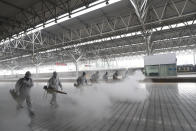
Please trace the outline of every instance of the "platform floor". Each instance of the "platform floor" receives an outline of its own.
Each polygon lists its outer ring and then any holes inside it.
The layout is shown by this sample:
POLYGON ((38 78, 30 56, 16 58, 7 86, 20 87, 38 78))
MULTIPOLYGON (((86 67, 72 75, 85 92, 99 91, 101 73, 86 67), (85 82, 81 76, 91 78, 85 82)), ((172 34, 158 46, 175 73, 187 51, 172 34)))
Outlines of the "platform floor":
MULTIPOLYGON (((8 84, 6 83, 0 83, 0 131, 20 131, 24 130, 43 131, 196 131, 196 83, 167 83, 169 84, 161 83, 149 83, 143 84, 143 88, 146 88, 150 95, 143 101, 114 101, 104 115, 95 113, 95 117, 91 117, 94 115, 94 112, 81 110, 80 109, 76 110, 73 105, 76 104, 67 96, 60 95, 58 98, 59 104, 59 108, 50 108, 49 101, 50 95, 46 98, 43 97, 43 91, 42 89, 43 83, 36 84, 32 91, 32 97, 33 105, 36 116, 33 118, 29 118, 25 110, 18 112, 15 108, 15 103, 12 99, 8 93, 9 89, 13 87, 13 83, 8 84)), ((70 83, 66 84, 64 83, 65 90, 70 94, 77 94, 77 90, 74 89, 70 83)), ((91 104, 87 104, 83 107, 95 106, 91 104)), ((100 109, 102 114, 104 111, 100 109)), ((82 109, 88 109, 87 107, 82 109)), ((94 110, 99 112, 99 110, 94 110)))

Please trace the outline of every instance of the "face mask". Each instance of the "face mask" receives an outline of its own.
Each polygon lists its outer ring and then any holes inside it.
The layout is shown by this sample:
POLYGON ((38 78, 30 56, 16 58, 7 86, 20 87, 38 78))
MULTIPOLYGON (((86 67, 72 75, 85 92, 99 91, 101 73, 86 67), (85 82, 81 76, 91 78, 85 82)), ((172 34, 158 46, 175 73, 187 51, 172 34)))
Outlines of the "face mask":
POLYGON ((54 75, 53 77, 56 78, 58 77, 54 75))
POLYGON ((26 80, 29 80, 31 78, 25 77, 26 80))

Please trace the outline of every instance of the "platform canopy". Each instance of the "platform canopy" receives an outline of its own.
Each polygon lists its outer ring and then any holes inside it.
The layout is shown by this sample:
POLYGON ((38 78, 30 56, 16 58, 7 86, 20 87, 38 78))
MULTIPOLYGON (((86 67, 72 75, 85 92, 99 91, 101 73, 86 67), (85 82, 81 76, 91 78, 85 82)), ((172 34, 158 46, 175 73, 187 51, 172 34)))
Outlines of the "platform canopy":
POLYGON ((55 63, 56 60, 69 61, 77 60, 79 58, 82 60, 86 60, 100 58, 106 59, 112 57, 132 55, 148 55, 161 52, 191 49, 195 49, 196 37, 196 0, 33 0, 22 0, 18 1, 14 0, 0 0, 0 37, 1 41, 0 50, 0 62, 4 65, 10 65, 17 64, 22 66, 31 64, 48 63, 55 63))

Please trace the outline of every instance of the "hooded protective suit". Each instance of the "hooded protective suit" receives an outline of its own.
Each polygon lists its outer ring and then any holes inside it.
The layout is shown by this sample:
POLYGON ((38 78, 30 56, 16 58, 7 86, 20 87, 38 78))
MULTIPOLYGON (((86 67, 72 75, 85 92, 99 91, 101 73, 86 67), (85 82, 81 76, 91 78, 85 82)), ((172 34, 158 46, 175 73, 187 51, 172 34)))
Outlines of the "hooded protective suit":
POLYGON ((99 76, 99 72, 98 71, 92 75, 90 80, 92 81, 90 82, 98 82, 99 76))
POLYGON ((80 87, 84 85, 85 84, 87 84, 86 73, 84 71, 81 76, 78 77, 76 81, 78 83, 74 84, 76 87, 80 87))
POLYGON ((113 75, 113 80, 119 80, 118 75, 119 77, 119 72, 117 70, 113 75))
POLYGON ((108 81, 108 72, 106 72, 103 76, 103 80, 106 81, 108 81))
POLYGON ((30 109, 32 105, 31 103, 30 90, 33 85, 33 82, 31 78, 29 77, 31 77, 31 73, 28 71, 27 73, 26 71, 25 77, 18 80, 15 86, 15 90, 17 97, 16 97, 18 104, 18 108, 24 107, 23 106, 23 104, 26 99, 26 101, 27 105, 30 109))
POLYGON ((50 88, 54 88, 52 89, 58 90, 59 87, 62 88, 62 85, 58 77, 57 78, 53 77, 51 77, 48 82, 48 87, 50 88))
MULTIPOLYGON (((62 90, 62 85, 58 77, 57 78, 57 73, 55 72, 53 72, 53 76, 49 79, 48 84, 48 88, 52 88, 53 89, 58 90, 59 86, 62 90)), ((51 105, 57 106, 56 95, 57 95, 56 92, 52 92, 52 98, 50 102, 51 105)))

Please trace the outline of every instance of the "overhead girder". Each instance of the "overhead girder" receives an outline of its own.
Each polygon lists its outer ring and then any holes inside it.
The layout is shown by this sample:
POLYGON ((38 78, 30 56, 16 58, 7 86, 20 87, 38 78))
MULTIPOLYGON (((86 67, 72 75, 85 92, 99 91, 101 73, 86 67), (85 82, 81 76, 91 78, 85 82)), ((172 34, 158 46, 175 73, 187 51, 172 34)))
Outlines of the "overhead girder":
MULTIPOLYGON (((7 1, 3 0, 0 0, 0 3, 2 3, 14 9, 18 10, 19 13, 16 14, 9 18, 20 22, 22 25, 16 22, 12 25, 11 26, 5 23, 3 24, 9 28, 14 28, 15 30, 15 32, 12 31, 14 30, 8 29, 9 30, 7 33, 3 34, 1 34, 0 40, 4 39, 18 33, 26 30, 30 28, 34 28, 35 26, 46 22, 46 21, 54 18, 55 20, 59 16, 66 13, 71 13, 71 11, 78 8, 86 5, 83 1, 73 0, 57 0, 53 1, 49 0, 41 0, 34 2, 34 4, 27 8, 18 6, 16 3, 11 3, 7 1)), ((93 2, 97 0, 84 0, 88 3, 92 3, 93 2)))
MULTIPOLYGON (((108 41, 101 41, 102 44, 93 43, 91 44, 78 46, 85 50, 100 50, 95 54, 99 55, 102 50, 112 50, 113 51, 103 52, 104 55, 109 55, 115 52, 117 54, 126 54, 126 52, 131 53, 133 50, 137 55, 136 51, 139 53, 143 52, 146 48, 145 45, 139 44, 137 43, 143 43, 143 38, 141 33, 137 33, 137 31, 141 32, 142 28, 142 24, 138 21, 138 17, 136 16, 135 12, 129 12, 131 13, 120 16, 112 17, 108 18, 107 14, 103 13, 104 18, 96 23, 87 24, 85 21, 78 20, 83 26, 80 28, 73 30, 68 29, 60 32, 62 34, 50 33, 46 33, 47 29, 43 29, 42 37, 44 41, 43 45, 37 45, 35 51, 35 52, 43 52, 51 49, 62 48, 65 46, 71 46, 68 48, 71 48, 78 44, 99 39, 103 39, 107 37, 113 38, 108 41), (118 38, 120 39, 113 39, 117 35, 125 35, 129 33, 132 33, 133 36, 118 38), (123 46, 126 47, 128 44, 129 48, 124 49, 123 46), (114 50, 117 49, 117 52, 114 50)), ((144 23, 146 29, 154 32, 152 35, 152 46, 151 44, 152 52, 157 52, 158 48, 156 47, 161 47, 162 50, 169 49, 169 45, 173 48, 176 46, 182 47, 186 46, 186 43, 180 42, 180 44, 176 45, 175 42, 167 42, 171 44, 168 44, 160 41, 158 45, 155 41, 163 40, 168 41, 165 39, 180 38, 184 36, 193 36, 196 34, 194 22, 196 14, 196 10, 188 11, 187 12, 186 7, 187 3, 191 0, 186 0, 184 3, 186 4, 178 3, 184 1, 167 0, 169 1, 163 1, 162 6, 158 6, 161 4, 154 5, 152 4, 148 6, 148 11, 144 23), (171 24, 183 22, 186 25, 186 21, 193 20, 193 24, 185 26, 176 28, 175 26, 171 26, 171 24), (168 8, 173 10, 177 13, 174 15, 168 16, 168 8), (165 26, 169 29, 160 29, 165 27, 165 26)), ((187 44, 187 47, 190 47, 191 43, 187 44)), ((195 38, 189 37, 189 40, 195 38)), ((1 60, 6 58, 1 58, 0 56, 1 60)), ((196 6, 195 4, 191 6, 196 6)))
MULTIPOLYGON (((82 47, 79 47, 85 50, 90 50, 106 48, 111 48, 111 49, 115 47, 116 46, 131 46, 133 48, 134 45, 138 44, 138 49, 139 47, 140 49, 140 44, 138 43, 142 43, 143 42, 142 37, 142 35, 135 35, 131 37, 125 37, 126 35, 122 35, 122 37, 117 39, 111 37, 111 40, 97 42, 97 45, 96 42, 92 44, 80 46, 82 47), (113 39, 114 39, 114 41, 110 41, 113 39), (117 43, 119 44, 114 44, 117 43), (114 42, 115 41, 117 42, 114 42)), ((193 27, 196 25, 192 25, 192 29, 191 27, 188 27, 188 28, 184 26, 184 27, 175 28, 164 30, 160 30, 156 32, 156 35, 153 35, 153 41, 160 40, 168 39, 172 38, 176 38, 186 36, 191 36, 190 33, 191 32, 194 34, 196 34, 196 30, 193 27), (191 28, 191 31, 190 30, 191 28)), ((54 44, 55 42, 55 37, 51 34, 50 33, 48 37, 49 39, 51 35, 52 36, 54 37, 48 41, 51 41, 52 43, 50 44, 54 44)), ((48 43, 49 42, 45 39, 44 40, 46 41, 43 41, 48 43)), ((186 43, 181 43, 184 45, 186 45, 186 43)), ((57 40, 56 38, 56 43, 58 43, 57 40)), ((141 46, 143 46, 142 48, 145 46, 143 45, 141 46)), ((40 46, 39 43, 38 45, 40 46)), ((43 32, 42 34, 44 34, 43 32)), ((154 45, 154 42, 153 43, 154 45)))
MULTIPOLYGON (((124 34, 130 32, 132 32, 143 29, 140 27, 142 27, 141 23, 138 23, 137 16, 136 18, 134 14, 133 11, 131 15, 123 16, 118 16, 114 18, 110 18, 111 23, 108 22, 108 18, 103 19, 100 23, 94 23, 79 29, 71 30, 62 32, 64 38, 66 38, 66 40, 56 45, 47 48, 49 48, 50 49, 67 45, 71 45, 75 43, 87 41, 95 39, 103 38, 105 37, 112 36, 120 34, 124 34), (129 21, 130 18, 133 22, 131 24, 129 21), (113 23, 115 24, 110 24, 113 23), (134 23, 135 21, 135 25, 134 23)), ((162 17, 157 20, 149 22, 148 23, 146 19, 145 23, 146 29, 150 30, 157 27, 161 27, 165 25, 169 25, 172 24, 172 20, 176 20, 179 19, 179 22, 188 21, 184 18, 194 13, 191 12, 191 14, 181 15, 177 16, 173 16, 170 18, 166 18, 162 17), (167 21, 168 23, 168 24, 166 23, 167 21)), ((192 17, 188 19, 188 20, 193 19, 191 20, 195 20, 195 17, 192 16, 192 17)), ((162 9, 163 11, 167 11, 168 10, 162 9)), ((158 17, 155 15, 155 13, 153 17, 158 17)), ((167 14, 166 12, 162 14, 167 14)), ((195 13, 196 15, 196 10, 195 13)))
MULTIPOLYGON (((104 23, 97 23, 94 25, 92 25, 90 24, 87 29, 86 27, 82 29, 78 29, 75 31, 68 31, 63 32, 66 38, 66 35, 69 40, 69 41, 79 39, 85 38, 89 37, 89 33, 86 32, 86 30, 88 30, 90 31, 90 35, 94 36, 97 35, 102 34, 102 35, 106 33, 114 30, 113 34, 117 31, 123 31, 118 29, 131 28, 137 28, 142 29, 139 27, 142 27, 138 20, 138 19, 135 14, 135 12, 131 12, 129 18, 129 15, 125 16, 121 16, 118 18, 110 18, 110 21, 112 22, 108 22, 108 18, 105 19, 104 23), (73 32, 81 32, 82 37, 78 34, 73 32), (118 20, 119 25, 117 24, 110 24, 113 23, 117 23, 118 20), (103 30, 103 26, 108 28, 104 28, 103 30), (120 26, 124 26, 120 28, 119 28, 120 26), (94 28, 91 28, 91 26, 94 27, 94 28), (94 29, 95 28, 95 30, 91 30, 94 29), (97 31, 97 32, 95 31, 96 29, 97 31), (130 21, 131 19, 131 23, 130 21)), ((186 19, 182 17, 187 17, 190 15, 194 15, 194 12, 184 13, 182 12, 186 10, 182 10, 180 14, 177 14, 168 18, 169 17, 164 17, 164 15, 169 13, 165 10, 171 6, 166 0, 163 4, 164 7, 159 7, 155 8, 155 5, 150 5, 148 9, 149 9, 147 13, 149 14, 146 19, 144 23, 147 29, 150 28, 160 26, 167 24, 166 21, 168 24, 172 24, 167 21, 170 21, 171 19, 171 22, 176 19, 177 20, 181 18, 184 20, 186 19)), ((174 7, 177 7, 178 3, 175 4, 176 3, 172 2, 175 6, 174 7)), ((179 9, 176 9, 176 13, 177 11, 179 9)), ((174 0, 169 0, 169 1, 173 1, 174 0)), ((181 8, 183 7, 179 7, 177 8, 181 8)))
MULTIPOLYGON (((102 49, 86 50, 86 54, 84 58, 91 59, 96 57, 100 57, 101 58, 105 56, 117 56, 124 55, 122 56, 133 55, 140 55, 145 53, 145 43, 141 43, 139 44, 118 46, 110 48, 106 48, 102 47, 102 49), (98 52, 96 51, 99 50, 99 53, 95 55, 94 52, 98 52)), ((186 37, 184 38, 172 39, 164 40, 160 40, 154 41, 154 45, 153 49, 154 53, 164 52, 171 51, 183 50, 187 49, 191 49, 195 48, 196 37, 186 37), (186 44, 183 43, 187 42, 186 43, 186 44)), ((62 53, 64 52, 60 51, 59 52, 51 53, 52 54, 49 58, 44 58, 44 54, 41 54, 41 56, 42 60, 49 61, 53 62, 54 63, 60 55, 58 56, 57 54, 61 52, 62 53)), ((63 50, 65 51, 64 54, 65 59, 68 60, 72 61, 69 55, 67 54, 66 53, 67 50, 63 50)))

